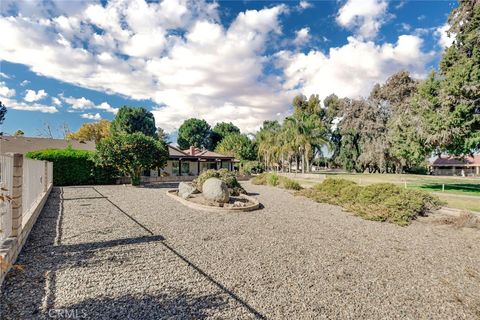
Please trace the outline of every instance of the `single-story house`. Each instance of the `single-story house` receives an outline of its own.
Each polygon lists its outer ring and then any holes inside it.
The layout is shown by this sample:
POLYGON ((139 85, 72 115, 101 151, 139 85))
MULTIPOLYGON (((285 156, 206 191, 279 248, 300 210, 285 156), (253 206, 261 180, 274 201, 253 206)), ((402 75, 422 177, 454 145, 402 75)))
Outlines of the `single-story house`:
POLYGON ((0 154, 11 153, 19 153, 24 154, 30 151, 33 151, 47 149, 64 149, 70 146, 74 149, 86 150, 91 151, 95 151, 96 147, 95 142, 91 141, 84 141, 70 140, 36 137, 14 136, 0 136, 0 154))
POLYGON ((234 165, 237 161, 232 156, 228 156, 207 150, 194 147, 184 150, 171 145, 169 145, 168 148, 169 154, 169 158, 165 167, 165 168, 158 170, 151 170, 145 174, 151 176, 165 175, 174 176, 198 176, 200 173, 209 169, 219 169, 223 168, 232 171, 234 170, 234 165))
POLYGON ((431 170, 434 175, 475 176, 480 176, 480 155, 473 155, 475 156, 459 157, 453 157, 449 156, 443 157, 438 157, 431 165, 431 170))

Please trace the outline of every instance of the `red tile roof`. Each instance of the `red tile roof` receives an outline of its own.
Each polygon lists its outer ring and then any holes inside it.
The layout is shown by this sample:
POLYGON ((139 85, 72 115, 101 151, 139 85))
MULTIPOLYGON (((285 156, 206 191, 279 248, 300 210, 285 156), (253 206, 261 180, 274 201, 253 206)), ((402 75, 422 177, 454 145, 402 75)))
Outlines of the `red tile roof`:
POLYGON ((473 156, 468 156, 463 158, 459 157, 445 156, 447 157, 440 157, 435 160, 432 165, 435 166, 480 166, 480 155, 475 155, 472 157, 473 156))

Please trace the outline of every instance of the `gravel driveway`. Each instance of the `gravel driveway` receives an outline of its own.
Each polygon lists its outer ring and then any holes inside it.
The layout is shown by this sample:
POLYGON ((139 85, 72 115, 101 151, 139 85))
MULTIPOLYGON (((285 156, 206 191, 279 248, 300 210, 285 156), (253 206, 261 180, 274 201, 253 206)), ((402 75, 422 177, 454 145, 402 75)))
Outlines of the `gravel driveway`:
POLYGON ((115 319, 356 319, 480 319, 480 232, 472 229, 457 229, 432 223, 429 218, 419 220, 407 227, 363 220, 344 212, 338 207, 320 204, 294 196, 286 190, 244 183, 245 188, 256 195, 265 208, 258 211, 226 214, 190 210, 165 195, 165 188, 137 188, 120 186, 72 187, 54 189, 17 262, 17 266, 7 277, 2 287, 0 310, 0 319, 60 319, 64 318, 115 319))

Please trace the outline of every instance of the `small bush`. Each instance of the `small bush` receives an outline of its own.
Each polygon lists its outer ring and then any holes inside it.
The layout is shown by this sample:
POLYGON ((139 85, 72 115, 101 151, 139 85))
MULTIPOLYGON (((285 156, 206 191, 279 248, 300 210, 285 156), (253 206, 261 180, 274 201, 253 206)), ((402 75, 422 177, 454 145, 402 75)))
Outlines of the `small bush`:
POLYGON ((278 175, 274 173, 267 175, 267 181, 268 185, 275 186, 279 185, 280 181, 278 180, 280 180, 278 175))
POLYGON ((465 212, 462 212, 458 215, 445 217, 436 221, 439 223, 450 225, 451 225, 456 228, 469 228, 480 229, 480 216, 479 216, 467 211, 463 211, 465 212))
POLYGON ((249 175, 261 173, 265 170, 263 170, 264 167, 262 163, 258 161, 248 161, 246 160, 241 162, 240 173, 242 175, 249 175))
POLYGON ((286 189, 293 190, 301 190, 302 188, 298 182, 283 176, 279 176, 278 174, 274 173, 262 173, 251 180, 252 184, 259 185, 264 185, 279 186, 286 189))
POLYGON ((257 185, 266 185, 267 183, 267 178, 269 174, 267 173, 263 173, 256 176, 252 179, 251 180, 252 184, 257 185))
POLYGON ((118 174, 113 168, 96 166, 93 159, 95 152, 83 150, 77 150, 70 147, 65 149, 49 149, 29 152, 25 155, 28 158, 53 162, 53 184, 57 186, 76 185, 101 184, 112 184, 118 174))
POLYGON ((202 191, 202 187, 204 182, 208 179, 214 177, 224 181, 229 189, 231 195, 236 196, 242 194, 246 194, 246 192, 237 180, 236 173, 232 171, 226 169, 222 169, 216 170, 212 169, 205 171, 198 176, 193 182, 196 188, 200 191, 202 191))
POLYGON ((393 184, 385 183, 380 183, 362 187, 357 185, 353 182, 342 179, 327 179, 322 183, 317 185, 313 188, 298 192, 297 194, 310 198, 318 202, 322 202, 341 206, 368 220, 382 221, 386 221, 401 225, 406 225, 413 219, 420 215, 425 215, 427 211, 438 208, 443 204, 438 198, 424 191, 407 189, 402 188, 393 184))
POLYGON ((285 177, 282 177, 281 182, 283 188, 291 190, 301 190, 302 188, 300 184, 298 182, 285 177))

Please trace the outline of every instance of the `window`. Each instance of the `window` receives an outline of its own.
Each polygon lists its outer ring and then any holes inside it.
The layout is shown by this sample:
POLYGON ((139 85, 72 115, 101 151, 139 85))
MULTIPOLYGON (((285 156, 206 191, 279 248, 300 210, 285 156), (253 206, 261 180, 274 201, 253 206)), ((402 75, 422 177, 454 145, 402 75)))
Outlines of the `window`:
POLYGON ((190 169, 190 162, 182 162, 181 169, 182 176, 183 175, 189 175, 190 169))
POLYGON ((172 161, 172 175, 174 175, 174 176, 179 174, 179 161, 172 161))
POLYGON ((230 162, 223 161, 221 164, 221 168, 228 169, 229 171, 230 167, 230 162))

